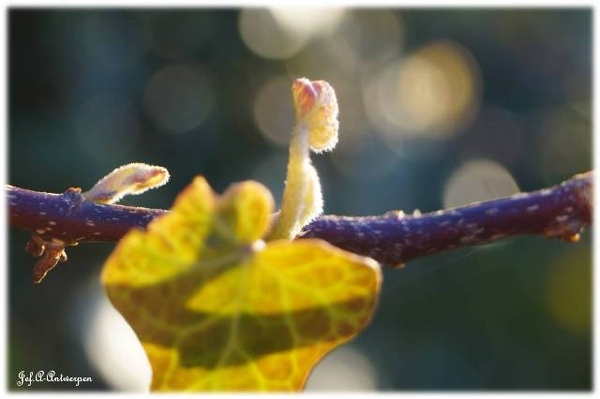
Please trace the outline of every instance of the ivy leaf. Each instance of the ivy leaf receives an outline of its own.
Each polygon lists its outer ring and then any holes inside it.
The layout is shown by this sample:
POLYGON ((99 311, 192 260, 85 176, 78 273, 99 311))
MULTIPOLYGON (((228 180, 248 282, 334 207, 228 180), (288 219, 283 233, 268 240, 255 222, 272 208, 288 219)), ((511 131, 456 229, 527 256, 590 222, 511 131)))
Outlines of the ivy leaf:
POLYGON ((122 239, 104 266, 102 277, 110 299, 132 327, 143 345, 153 369, 152 390, 189 391, 212 390, 235 391, 271 390, 280 391, 302 389, 313 366, 328 352, 355 336, 370 320, 378 297, 381 277, 379 267, 375 261, 343 251, 320 240, 276 240, 265 244, 261 239, 268 231, 273 204, 271 194, 264 186, 252 181, 233 185, 220 197, 216 196, 203 178, 197 177, 177 198, 171 212, 154 220, 145 231, 133 230, 122 239))

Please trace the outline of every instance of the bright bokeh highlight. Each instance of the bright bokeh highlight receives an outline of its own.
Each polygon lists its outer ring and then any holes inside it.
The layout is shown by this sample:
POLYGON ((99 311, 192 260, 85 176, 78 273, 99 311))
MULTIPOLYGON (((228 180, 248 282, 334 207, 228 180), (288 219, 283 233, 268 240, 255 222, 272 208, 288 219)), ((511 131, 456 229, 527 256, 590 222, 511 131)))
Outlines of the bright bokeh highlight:
POLYGON ((489 200, 512 195, 519 192, 518 186, 514 179, 508 170, 501 165, 488 159, 478 159, 468 161, 459 166, 452 174, 445 185, 443 195, 443 208, 451 208, 475 202, 489 200))
POLYGON ((392 146, 397 145, 406 137, 418 137, 426 139, 448 138, 456 134, 473 120, 479 105, 480 80, 477 64, 467 49, 453 42, 445 41, 430 43, 403 58, 390 63, 369 81, 365 90, 364 101, 368 116, 392 146))

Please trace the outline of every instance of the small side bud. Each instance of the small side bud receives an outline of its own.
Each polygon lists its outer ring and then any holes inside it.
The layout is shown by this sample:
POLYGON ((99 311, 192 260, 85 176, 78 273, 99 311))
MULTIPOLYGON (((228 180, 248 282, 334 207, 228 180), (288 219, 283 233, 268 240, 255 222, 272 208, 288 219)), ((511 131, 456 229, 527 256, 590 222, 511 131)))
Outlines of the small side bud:
POLYGON ((98 203, 109 204, 118 202, 123 196, 140 194, 150 189, 162 186, 168 182, 170 176, 166 168, 140 163, 132 163, 120 167, 114 170, 99 181, 88 191, 82 194, 87 200, 98 203))
POLYGON ((330 84, 323 80, 311 81, 305 78, 300 78, 295 81, 292 87, 292 92, 296 114, 297 123, 305 123, 310 133, 309 140, 310 147, 314 152, 330 151, 337 145, 339 125, 338 118, 339 110, 336 96, 334 90, 330 84))

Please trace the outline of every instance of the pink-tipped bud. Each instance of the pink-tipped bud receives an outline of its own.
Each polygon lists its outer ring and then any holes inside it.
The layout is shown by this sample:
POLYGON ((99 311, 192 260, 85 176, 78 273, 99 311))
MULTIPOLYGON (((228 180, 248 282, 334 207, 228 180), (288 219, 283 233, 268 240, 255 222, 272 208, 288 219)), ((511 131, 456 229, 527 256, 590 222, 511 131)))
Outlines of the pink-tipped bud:
POLYGON ((322 80, 314 81, 304 78, 300 78, 295 81, 292 87, 292 92, 296 113, 297 123, 306 123, 310 134, 309 139, 311 149, 316 152, 327 151, 333 149, 337 143, 339 126, 338 117, 339 110, 336 96, 334 90, 328 82, 322 80))

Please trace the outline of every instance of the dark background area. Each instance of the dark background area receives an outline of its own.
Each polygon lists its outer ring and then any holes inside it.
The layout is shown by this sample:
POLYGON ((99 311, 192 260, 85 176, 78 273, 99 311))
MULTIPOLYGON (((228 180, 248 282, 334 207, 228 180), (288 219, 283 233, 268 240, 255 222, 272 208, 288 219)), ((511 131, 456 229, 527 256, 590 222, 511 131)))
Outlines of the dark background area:
MULTIPOLYGON (((112 169, 129 162, 143 162, 168 167, 172 177, 168 185, 138 197, 127 197, 122 203, 167 209, 178 192, 198 174, 204 175, 216 191, 221 192, 232 182, 251 178, 265 183, 277 198, 281 197, 287 153, 286 141, 293 122, 290 89, 294 78, 327 79, 336 90, 340 104, 340 145, 332 153, 311 156, 322 178, 326 213, 353 215, 379 214, 393 209, 430 211, 475 200, 546 187, 591 168, 591 96, 592 14, 590 9, 456 9, 436 10, 370 9, 322 10, 314 14, 274 12, 264 9, 192 10, 10 9, 9 14, 9 66, 8 183, 40 191, 61 192, 72 185, 87 189, 112 169)), ((587 231, 576 245, 529 236, 483 247, 459 250, 410 262, 404 270, 386 271, 379 308, 370 326, 348 347, 368 365, 371 381, 362 387, 337 376, 337 389, 417 390, 591 390, 591 236, 587 231)), ((103 302, 98 275, 114 244, 87 244, 67 249, 69 261, 58 266, 41 285, 33 285, 31 270, 36 261, 23 251, 29 234, 9 229, 8 382, 13 389, 135 389, 113 383, 91 353, 96 304, 103 302), (55 370, 69 375, 92 376, 95 381, 78 388, 68 384, 36 384, 28 388, 16 388, 16 375, 20 371, 55 370)), ((105 328, 108 343, 120 340, 105 328)), ((123 351, 125 370, 129 361, 123 351)))

